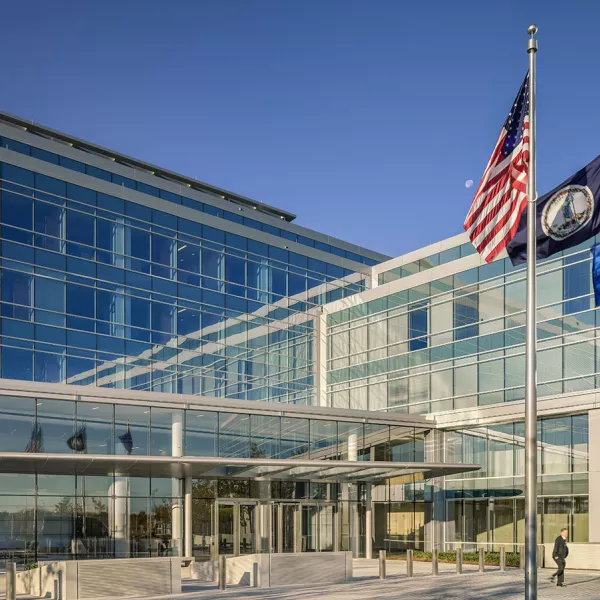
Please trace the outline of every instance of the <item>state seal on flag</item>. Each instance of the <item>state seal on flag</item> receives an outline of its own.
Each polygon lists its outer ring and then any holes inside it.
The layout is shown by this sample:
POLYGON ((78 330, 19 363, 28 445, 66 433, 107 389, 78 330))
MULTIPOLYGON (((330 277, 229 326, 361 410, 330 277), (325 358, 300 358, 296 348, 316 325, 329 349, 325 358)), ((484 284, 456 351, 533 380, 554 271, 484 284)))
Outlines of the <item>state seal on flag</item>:
POLYGON ((558 241, 563 240, 577 232, 588 223, 594 213, 594 197, 589 187, 571 184, 558 191, 546 202, 541 215, 541 224, 545 234, 551 238, 558 241))

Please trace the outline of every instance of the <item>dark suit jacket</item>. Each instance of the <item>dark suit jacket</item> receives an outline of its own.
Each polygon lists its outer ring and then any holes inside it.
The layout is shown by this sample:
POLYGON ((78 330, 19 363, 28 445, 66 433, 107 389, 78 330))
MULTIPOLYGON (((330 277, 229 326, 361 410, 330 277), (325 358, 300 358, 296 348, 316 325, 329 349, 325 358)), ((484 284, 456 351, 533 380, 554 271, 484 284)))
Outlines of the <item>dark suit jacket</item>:
POLYGON ((558 536, 555 541, 552 557, 555 558, 559 557, 563 559, 563 560, 567 558, 569 552, 568 547, 566 542, 562 536, 558 536))

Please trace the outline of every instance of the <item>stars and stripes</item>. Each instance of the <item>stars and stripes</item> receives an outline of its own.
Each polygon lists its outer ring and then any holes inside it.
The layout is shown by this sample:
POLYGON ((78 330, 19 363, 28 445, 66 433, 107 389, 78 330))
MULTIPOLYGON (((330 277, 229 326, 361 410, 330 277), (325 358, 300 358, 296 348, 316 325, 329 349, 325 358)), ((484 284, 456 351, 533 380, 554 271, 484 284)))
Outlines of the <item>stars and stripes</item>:
POLYGON ((495 147, 476 192, 471 206, 464 223, 464 227, 477 251, 482 255, 486 262, 491 262, 506 246, 515 235, 521 215, 527 204, 526 194, 529 163, 529 78, 527 74, 503 127, 495 147))

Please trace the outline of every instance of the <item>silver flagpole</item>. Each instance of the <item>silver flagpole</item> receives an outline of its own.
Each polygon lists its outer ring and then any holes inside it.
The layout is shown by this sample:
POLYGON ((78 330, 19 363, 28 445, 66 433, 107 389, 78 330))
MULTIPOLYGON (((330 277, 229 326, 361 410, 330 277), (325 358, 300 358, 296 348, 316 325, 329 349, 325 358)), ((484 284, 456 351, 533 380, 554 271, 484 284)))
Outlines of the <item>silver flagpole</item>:
POLYGON ((537 600, 537 419, 537 406, 536 337, 536 165, 536 78, 535 70, 537 46, 537 41, 534 37, 538 30, 537 26, 531 24, 527 29, 531 37, 528 42, 527 51, 529 55, 529 157, 527 229, 527 287, 526 310, 526 387, 525 410, 525 539, 525 600, 537 600))

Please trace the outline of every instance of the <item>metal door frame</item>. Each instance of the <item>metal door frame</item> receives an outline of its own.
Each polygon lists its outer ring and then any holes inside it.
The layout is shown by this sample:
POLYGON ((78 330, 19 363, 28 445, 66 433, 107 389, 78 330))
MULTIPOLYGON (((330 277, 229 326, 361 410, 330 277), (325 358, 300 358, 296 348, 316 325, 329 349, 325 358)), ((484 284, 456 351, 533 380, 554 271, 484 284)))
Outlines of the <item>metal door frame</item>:
POLYGON ((219 508, 222 506, 231 506, 233 509, 233 552, 232 556, 240 556, 240 505, 246 505, 253 506, 253 515, 255 528, 253 543, 255 547, 255 551, 259 551, 259 546, 257 546, 257 533, 259 530, 257 518, 259 514, 258 508, 261 503, 255 499, 221 499, 215 499, 214 506, 213 531, 214 533, 213 560, 218 560, 219 552, 219 508))

